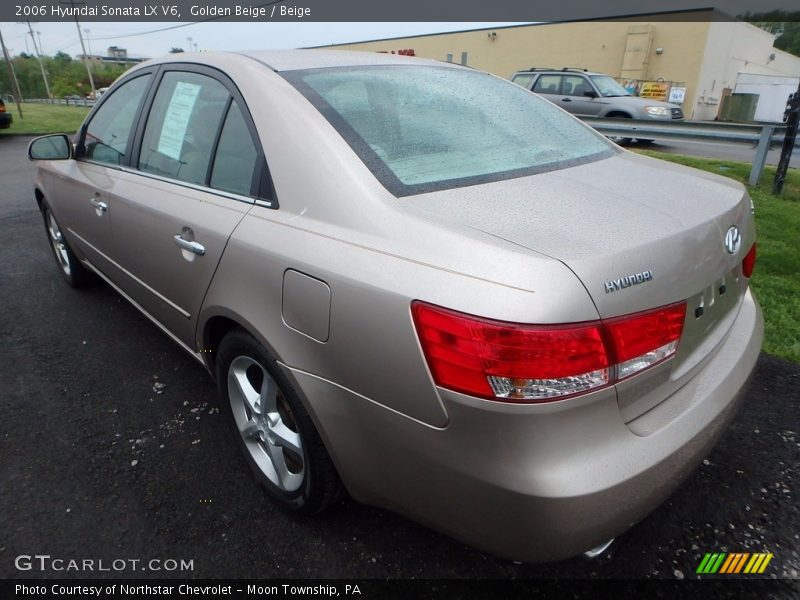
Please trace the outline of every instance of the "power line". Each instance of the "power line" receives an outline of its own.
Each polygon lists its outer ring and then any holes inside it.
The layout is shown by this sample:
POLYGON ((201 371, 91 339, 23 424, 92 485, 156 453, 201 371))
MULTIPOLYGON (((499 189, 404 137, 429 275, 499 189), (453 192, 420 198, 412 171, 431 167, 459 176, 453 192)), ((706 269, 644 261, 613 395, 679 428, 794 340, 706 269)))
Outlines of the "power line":
MULTIPOLYGON (((113 36, 95 37, 92 39, 99 40, 109 40, 146 35, 182 28, 218 20, 226 18, 223 16, 213 16, 197 21, 189 22, 147 31, 138 32, 113 36)), ((260 8, 283 3, 287 0, 274 0, 272 1, 263 3, 254 6, 254 8, 260 8)))

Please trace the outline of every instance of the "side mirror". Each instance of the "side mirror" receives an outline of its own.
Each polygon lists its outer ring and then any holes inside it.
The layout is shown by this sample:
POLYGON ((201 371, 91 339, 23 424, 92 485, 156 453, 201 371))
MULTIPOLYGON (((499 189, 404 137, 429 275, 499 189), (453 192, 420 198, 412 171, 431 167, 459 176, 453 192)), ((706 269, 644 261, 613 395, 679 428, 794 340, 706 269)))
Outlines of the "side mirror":
POLYGON ((591 98, 597 98, 598 96, 596 92, 591 90, 587 91, 585 91, 583 92, 583 96, 591 98))
POLYGON ((30 160, 66 160, 72 158, 72 145, 67 135, 63 134, 56 134, 39 137, 35 139, 29 144, 28 151, 28 156, 30 160))

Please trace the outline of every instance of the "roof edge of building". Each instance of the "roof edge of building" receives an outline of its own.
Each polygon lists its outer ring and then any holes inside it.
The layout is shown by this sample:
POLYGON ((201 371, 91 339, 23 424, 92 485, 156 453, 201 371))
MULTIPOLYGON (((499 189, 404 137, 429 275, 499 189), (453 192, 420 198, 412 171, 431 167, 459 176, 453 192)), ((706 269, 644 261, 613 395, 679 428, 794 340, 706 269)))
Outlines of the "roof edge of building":
POLYGON ((510 25, 482 27, 467 29, 401 36, 360 40, 306 47, 302 49, 318 49, 367 43, 391 41, 457 34, 492 30, 494 31, 525 27, 540 26, 581 22, 610 21, 626 20, 637 17, 663 17, 670 15, 693 13, 717 13, 732 20, 739 20, 731 18, 726 12, 712 6, 697 8, 679 9, 664 11, 618 15, 610 17, 596 17, 585 19, 570 19, 561 21, 539 22, 533 22, 510 25))

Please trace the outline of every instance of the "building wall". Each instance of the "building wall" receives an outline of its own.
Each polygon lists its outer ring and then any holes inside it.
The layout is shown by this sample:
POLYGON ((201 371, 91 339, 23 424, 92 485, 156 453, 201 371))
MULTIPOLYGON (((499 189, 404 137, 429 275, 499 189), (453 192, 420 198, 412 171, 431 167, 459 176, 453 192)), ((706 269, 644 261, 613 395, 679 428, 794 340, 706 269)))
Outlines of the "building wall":
POLYGON ((704 120, 716 118, 720 101, 726 89, 731 90, 735 88, 738 73, 749 73, 769 75, 796 76, 800 73, 800 58, 794 56, 773 47, 774 35, 748 23, 740 22, 712 22, 710 26, 705 53, 705 58, 697 84, 698 92, 693 111, 693 118, 704 120))
POLYGON ((639 67, 637 78, 682 83, 687 87, 683 108, 688 119, 709 120, 716 118, 725 88, 733 89, 739 72, 791 76, 800 75, 800 58, 773 48, 774 35, 748 23, 709 20, 710 14, 694 13, 681 22, 681 14, 676 13, 668 20, 645 21, 641 15, 628 21, 597 21, 528 25, 505 28, 467 31, 338 45, 334 48, 373 51, 395 51, 413 49, 416 56, 445 60, 450 53, 454 62, 461 63, 462 52, 467 52, 467 64, 508 79, 517 70, 533 67, 579 67, 606 73, 616 77, 632 77, 639 67))
POLYGON ((686 106, 693 106, 705 43, 710 23, 697 20, 684 22, 670 21, 599 21, 530 25, 496 29, 478 30, 337 45, 335 48, 369 51, 395 51, 413 49, 416 56, 445 60, 451 53, 453 62, 460 63, 462 52, 467 52, 467 64, 508 79, 515 71, 535 66, 559 68, 564 66, 586 68, 619 77, 623 75, 623 64, 629 32, 634 28, 649 27, 652 32, 652 42, 642 65, 643 79, 672 81, 687 84, 686 106), (663 54, 656 54, 656 48, 663 48, 663 54))

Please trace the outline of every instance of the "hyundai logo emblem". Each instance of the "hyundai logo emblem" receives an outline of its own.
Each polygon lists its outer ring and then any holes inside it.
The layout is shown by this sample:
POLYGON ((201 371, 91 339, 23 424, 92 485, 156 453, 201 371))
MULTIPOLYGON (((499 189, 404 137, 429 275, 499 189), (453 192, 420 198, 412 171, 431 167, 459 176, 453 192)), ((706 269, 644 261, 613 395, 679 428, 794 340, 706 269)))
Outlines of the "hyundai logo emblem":
POLYGON ((741 235, 739 229, 735 226, 731 226, 728 230, 725 236, 724 243, 725 248, 729 254, 736 254, 741 245, 741 235))

